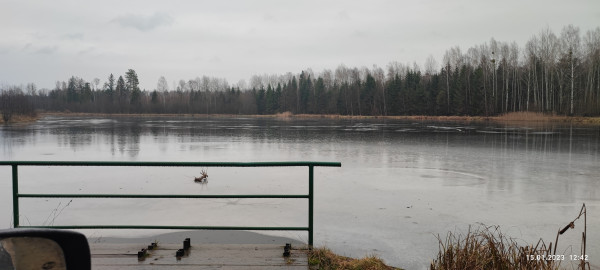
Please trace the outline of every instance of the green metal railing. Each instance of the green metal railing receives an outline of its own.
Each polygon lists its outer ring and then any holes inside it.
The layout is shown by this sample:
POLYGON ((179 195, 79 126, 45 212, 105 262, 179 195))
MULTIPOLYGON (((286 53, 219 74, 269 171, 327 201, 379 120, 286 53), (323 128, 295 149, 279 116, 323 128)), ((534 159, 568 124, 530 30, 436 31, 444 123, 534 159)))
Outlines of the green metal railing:
POLYGON ((314 183, 314 167, 341 167, 341 163, 337 162, 250 162, 246 163, 234 162, 116 162, 72 161, 0 161, 0 166, 12 166, 13 208, 13 220, 15 228, 47 228, 70 229, 171 229, 194 230, 249 230, 304 231, 308 231, 308 243, 311 248, 313 243, 314 183), (127 166, 156 167, 308 167, 309 185, 308 195, 181 195, 139 194, 20 194, 18 190, 18 166, 118 166, 123 167, 127 166), (308 227, 256 227, 234 226, 163 226, 141 225, 80 225, 58 226, 20 226, 19 221, 19 198, 218 198, 222 199, 237 198, 257 198, 308 199, 308 227))

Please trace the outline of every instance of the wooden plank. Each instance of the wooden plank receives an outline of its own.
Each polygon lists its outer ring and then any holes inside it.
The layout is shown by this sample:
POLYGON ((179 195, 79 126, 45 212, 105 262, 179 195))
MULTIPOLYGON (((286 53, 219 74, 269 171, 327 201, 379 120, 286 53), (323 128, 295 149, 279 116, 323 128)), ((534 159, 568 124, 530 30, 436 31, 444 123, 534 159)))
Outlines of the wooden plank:
POLYGON ((193 269, 230 269, 234 270, 241 269, 308 269, 308 262, 306 250, 291 250, 291 257, 283 257, 283 245, 257 244, 211 244, 193 245, 186 255, 178 259, 175 256, 175 251, 183 245, 169 244, 159 244, 157 249, 148 251, 148 255, 144 260, 138 261, 137 252, 146 246, 139 244, 102 244, 91 244, 93 269, 193 269))

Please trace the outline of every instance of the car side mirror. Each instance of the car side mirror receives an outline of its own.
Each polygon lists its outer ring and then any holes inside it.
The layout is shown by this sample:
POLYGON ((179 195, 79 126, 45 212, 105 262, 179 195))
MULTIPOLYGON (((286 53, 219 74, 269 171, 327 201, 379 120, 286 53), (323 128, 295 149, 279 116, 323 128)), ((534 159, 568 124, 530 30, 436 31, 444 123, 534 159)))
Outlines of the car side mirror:
POLYGON ((74 269, 91 269, 91 263, 89 246, 86 238, 83 234, 71 231, 43 229, 9 229, 5 230, 0 230, 0 269, 28 270, 33 269, 55 270, 74 269))

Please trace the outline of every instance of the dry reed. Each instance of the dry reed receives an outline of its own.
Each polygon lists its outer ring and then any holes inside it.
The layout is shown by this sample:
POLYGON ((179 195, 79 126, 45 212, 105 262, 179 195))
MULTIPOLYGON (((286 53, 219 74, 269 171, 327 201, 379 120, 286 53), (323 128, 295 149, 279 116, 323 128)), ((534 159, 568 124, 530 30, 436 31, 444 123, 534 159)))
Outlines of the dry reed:
POLYGON ((560 260, 548 260, 540 258, 547 258, 551 257, 552 243, 548 247, 541 239, 536 246, 528 246, 522 247, 517 244, 514 239, 506 237, 499 229, 499 226, 486 226, 482 225, 474 230, 470 227, 466 235, 457 234, 450 232, 444 240, 438 236, 440 248, 437 258, 430 264, 430 269, 447 269, 445 270, 471 269, 558 269, 560 265, 560 260))
POLYGON ((536 112, 510 112, 512 113, 507 113, 493 118, 498 121, 562 121, 568 118, 565 116, 550 115, 536 112))

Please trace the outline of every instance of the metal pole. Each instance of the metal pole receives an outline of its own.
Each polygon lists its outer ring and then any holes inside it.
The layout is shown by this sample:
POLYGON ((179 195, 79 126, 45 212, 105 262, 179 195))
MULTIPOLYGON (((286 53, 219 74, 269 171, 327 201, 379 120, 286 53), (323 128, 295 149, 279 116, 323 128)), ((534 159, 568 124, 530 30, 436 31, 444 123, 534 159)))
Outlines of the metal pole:
POLYGON ((314 210, 313 212, 314 202, 314 189, 313 166, 309 166, 309 221, 308 228, 309 226, 308 239, 309 249, 312 249, 313 245, 313 216, 314 210))
POLYGON ((12 178, 13 198, 13 220, 14 228, 18 228, 19 226, 19 207, 18 186, 18 170, 17 165, 12 165, 12 178))

